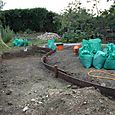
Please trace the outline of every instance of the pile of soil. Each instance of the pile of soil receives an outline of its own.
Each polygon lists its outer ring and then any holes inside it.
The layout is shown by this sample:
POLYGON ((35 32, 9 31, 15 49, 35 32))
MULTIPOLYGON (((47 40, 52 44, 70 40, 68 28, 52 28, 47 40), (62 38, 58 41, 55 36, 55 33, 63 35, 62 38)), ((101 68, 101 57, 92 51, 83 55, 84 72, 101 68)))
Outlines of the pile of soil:
MULTIPOLYGON (((88 76, 88 72, 92 70, 96 70, 96 69, 92 67, 92 68, 87 69, 83 67, 83 66, 80 62, 79 57, 78 55, 74 55, 73 50, 72 48, 68 48, 70 49, 65 49, 62 51, 58 51, 54 54, 49 57, 48 62, 49 64, 53 65, 55 65, 53 64, 58 65, 59 68, 63 69, 69 73, 67 74, 69 74, 74 77, 77 78, 92 82, 103 86, 110 87, 115 89, 115 80, 99 79, 91 77, 88 76)), ((95 73, 95 75, 103 76, 104 77, 114 77, 112 76, 101 73, 97 73, 99 72, 95 73)), ((115 71, 113 70, 108 70, 100 69, 102 70, 110 73, 115 74, 115 71)))
MULTIPOLYGON (((115 101, 107 98, 102 95, 92 87, 79 89, 79 88, 68 83, 62 80, 55 78, 54 79, 54 74, 49 71, 42 65, 41 60, 41 55, 35 55, 37 56, 33 56, 24 58, 16 58, 7 60, 3 60, 1 64, 0 77, 0 114, 3 115, 92 115, 90 114, 99 115, 115 115, 115 101)), ((56 60, 58 60, 59 57, 56 57, 56 60)), ((56 64, 58 64, 62 63, 57 61, 59 63, 56 64)), ((59 54, 54 54, 57 55, 59 54)))

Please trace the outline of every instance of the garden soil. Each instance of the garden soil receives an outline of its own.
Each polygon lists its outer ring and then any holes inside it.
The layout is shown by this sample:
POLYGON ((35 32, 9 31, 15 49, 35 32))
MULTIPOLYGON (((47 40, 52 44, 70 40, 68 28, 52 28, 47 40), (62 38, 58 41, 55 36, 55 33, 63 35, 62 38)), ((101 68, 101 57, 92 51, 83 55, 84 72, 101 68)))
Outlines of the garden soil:
MULTIPOLYGON (((92 87, 86 88, 81 88, 81 89, 66 82, 56 78, 54 78, 54 74, 49 71, 45 69, 41 62, 41 55, 37 55, 35 56, 23 58, 16 58, 7 60, 3 60, 1 64, 0 65, 0 115, 93 115, 115 115, 115 101, 101 95, 99 91, 97 91, 92 87)), ((66 65, 67 67, 68 61, 64 66, 64 60, 61 59, 59 63, 59 57, 57 53, 56 56, 57 54, 56 60, 53 60, 49 63, 55 63, 52 61, 56 61, 56 64, 61 64, 63 61, 63 67, 61 66, 64 70, 66 65)), ((72 64, 68 65, 68 69, 72 70, 71 65, 72 64)), ((79 71, 82 72, 82 66, 80 65, 79 71)), ((65 55, 62 51, 61 53, 65 55)), ((68 60, 68 58, 70 57, 66 56, 68 60)), ((76 68, 75 64, 74 65, 76 68)))
MULTIPOLYGON (((99 79, 88 76, 88 72, 90 72, 92 70, 97 70, 93 67, 92 67, 88 69, 84 68, 82 64, 81 65, 80 60, 78 54, 76 55, 74 55, 72 47, 65 49, 61 51, 56 51, 58 52, 54 54, 49 57, 48 63, 52 65, 56 65, 60 68, 66 71, 67 73, 76 78, 78 78, 83 80, 92 82, 103 86, 110 87, 115 89, 115 80, 99 79)), ((115 76, 108 75, 104 73, 95 72, 93 75, 99 75, 99 76, 111 78, 111 77, 114 78, 115 78, 115 76)), ((110 70, 100 69, 103 71, 108 73, 115 74, 115 70, 110 70)))

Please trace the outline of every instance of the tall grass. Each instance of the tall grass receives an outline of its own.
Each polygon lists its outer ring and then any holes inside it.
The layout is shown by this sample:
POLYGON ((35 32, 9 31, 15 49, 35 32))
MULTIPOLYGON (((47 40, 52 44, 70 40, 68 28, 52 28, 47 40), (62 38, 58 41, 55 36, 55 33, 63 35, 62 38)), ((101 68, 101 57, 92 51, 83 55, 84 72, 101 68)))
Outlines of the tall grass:
POLYGON ((8 27, 10 26, 3 28, 1 30, 1 35, 4 42, 7 43, 13 38, 14 34, 13 30, 12 30, 8 27))

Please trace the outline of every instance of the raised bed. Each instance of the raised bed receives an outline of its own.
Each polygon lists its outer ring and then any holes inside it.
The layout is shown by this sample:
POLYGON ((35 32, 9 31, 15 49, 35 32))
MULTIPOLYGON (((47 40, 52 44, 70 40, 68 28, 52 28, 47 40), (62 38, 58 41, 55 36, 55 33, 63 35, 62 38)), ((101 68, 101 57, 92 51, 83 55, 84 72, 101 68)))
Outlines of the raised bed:
POLYGON ((97 89, 99 89, 101 93, 107 96, 111 96, 111 97, 115 98, 115 89, 108 87, 99 85, 92 82, 91 82, 84 80, 79 79, 72 76, 67 72, 57 67, 59 66, 55 65, 50 65, 48 62, 48 56, 53 55, 51 54, 56 53, 54 51, 50 51, 50 52, 46 54, 46 55, 41 58, 43 59, 41 59, 43 64, 44 64, 46 68, 54 72, 55 72, 55 76, 62 79, 66 80, 66 81, 79 86, 82 87, 88 87, 92 86, 96 88, 97 89))

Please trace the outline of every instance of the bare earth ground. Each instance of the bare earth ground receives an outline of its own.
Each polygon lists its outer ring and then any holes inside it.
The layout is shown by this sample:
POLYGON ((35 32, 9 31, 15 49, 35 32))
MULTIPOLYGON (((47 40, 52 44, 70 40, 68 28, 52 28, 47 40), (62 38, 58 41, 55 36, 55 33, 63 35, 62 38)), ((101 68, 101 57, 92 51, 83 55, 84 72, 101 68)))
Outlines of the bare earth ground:
POLYGON ((115 101, 103 96, 97 91, 93 88, 89 88, 75 89, 70 84, 58 79, 54 78, 54 74, 49 71, 44 69, 46 68, 41 64, 41 57, 39 54, 38 56, 23 58, 16 58, 8 60, 3 60, 0 71, 0 115, 93 115, 115 115, 115 101))
MULTIPOLYGON (((54 64, 58 65, 58 67, 63 69, 67 71, 68 73, 74 77, 85 80, 90 81, 97 84, 105 86, 114 88, 115 90, 115 80, 111 80, 101 79, 93 78, 88 76, 88 72, 91 70, 97 70, 93 67, 92 67, 88 69, 84 68, 82 64, 80 62, 78 55, 74 55, 73 50, 72 52, 72 48, 68 48, 70 49, 65 49, 62 51, 56 51, 58 52, 50 56, 48 62, 50 63, 48 64, 54 65, 54 64)), ((95 75, 99 75, 105 77, 115 77, 115 76, 111 76, 106 74, 100 73, 96 72, 98 73, 95 73, 95 75)), ((115 70, 108 70, 100 69, 105 71, 113 74, 114 73, 115 75, 115 70)))

